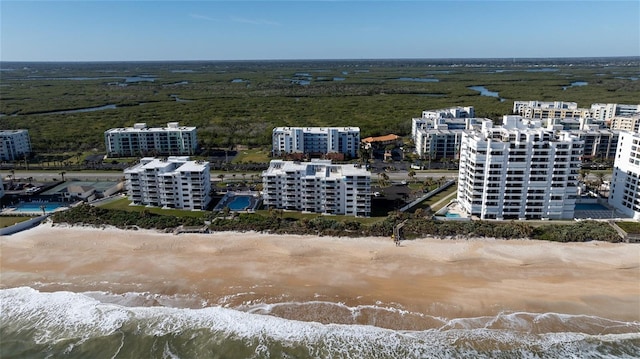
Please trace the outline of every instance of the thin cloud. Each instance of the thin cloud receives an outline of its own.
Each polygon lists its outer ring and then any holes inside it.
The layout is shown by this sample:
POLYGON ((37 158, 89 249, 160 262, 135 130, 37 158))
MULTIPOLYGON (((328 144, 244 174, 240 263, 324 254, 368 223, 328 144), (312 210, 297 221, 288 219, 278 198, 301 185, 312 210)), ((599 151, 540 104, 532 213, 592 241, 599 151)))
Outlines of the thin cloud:
POLYGON ((279 26, 281 26, 281 24, 277 22, 272 21, 263 19, 252 19, 237 17, 233 17, 233 16, 229 18, 231 21, 241 23, 257 25, 279 26))
POLYGON ((205 15, 197 14, 192 14, 194 13, 188 15, 191 16, 189 17, 196 19, 211 21, 216 21, 216 19, 210 17, 205 15))

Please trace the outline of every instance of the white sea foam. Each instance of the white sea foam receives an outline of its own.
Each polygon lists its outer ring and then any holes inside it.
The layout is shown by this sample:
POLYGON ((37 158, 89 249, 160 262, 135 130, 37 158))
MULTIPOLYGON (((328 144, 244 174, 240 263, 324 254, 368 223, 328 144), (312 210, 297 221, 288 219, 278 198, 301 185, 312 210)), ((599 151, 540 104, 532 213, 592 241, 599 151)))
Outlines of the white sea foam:
MULTIPOLYGON (((640 350, 640 323, 619 322, 601 318, 550 313, 504 313, 494 317, 471 318, 450 320, 440 328, 421 331, 399 331, 364 325, 321 324, 316 322, 303 322, 219 307, 210 307, 198 309, 142 306, 130 307, 99 300, 105 294, 61 292, 45 293, 29 288, 0 289, 1 327, 30 328, 35 332, 34 340, 39 343, 53 343, 75 337, 79 343, 88 337, 112 335, 126 325, 134 325, 144 334, 157 337, 202 329, 252 343, 257 357, 267 357, 270 345, 306 347, 311 357, 365 358, 474 357, 494 357, 496 353, 509 352, 515 357, 577 357, 579 353, 597 352, 598 346, 610 343, 632 346, 628 351, 640 350), (575 322, 575 331, 568 327, 562 332, 536 333, 532 328, 548 319, 555 321, 575 322), (614 333, 595 334, 578 331, 589 324, 604 329, 607 325, 618 327, 614 333), (619 328, 628 328, 623 333, 619 328)), ((344 306, 346 310, 358 312, 364 308, 344 306)), ((175 356, 171 348, 167 346, 166 357, 175 356)), ((610 357, 599 355, 579 355, 585 357, 610 357)), ((385 309, 402 313, 401 309, 385 309)), ((633 357, 627 354, 618 357, 633 357)), ((141 295, 132 292, 131 296, 141 295)))

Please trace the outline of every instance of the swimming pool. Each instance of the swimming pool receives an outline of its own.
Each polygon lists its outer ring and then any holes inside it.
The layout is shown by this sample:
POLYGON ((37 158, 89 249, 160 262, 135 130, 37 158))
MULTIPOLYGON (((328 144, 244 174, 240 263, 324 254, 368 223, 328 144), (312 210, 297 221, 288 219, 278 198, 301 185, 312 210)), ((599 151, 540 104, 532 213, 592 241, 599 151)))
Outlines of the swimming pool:
POLYGON ((459 218, 461 217, 460 214, 456 213, 445 212, 445 217, 450 218, 459 218))
POLYGON ((239 195, 232 198, 231 202, 227 204, 227 207, 231 210, 235 211, 239 211, 246 210, 251 204, 251 196, 243 196, 239 195))
POLYGON ((31 213, 42 213, 42 209, 41 206, 44 206, 45 213, 51 213, 58 209, 62 207, 66 207, 68 204, 57 202, 44 202, 40 203, 36 202, 23 202, 14 206, 12 212, 31 213))
POLYGON ((594 211, 592 210, 599 211, 606 211, 610 210, 606 207, 600 204, 596 203, 579 203, 581 204, 576 204, 574 209, 577 211, 594 211))
POLYGON ((213 210, 216 211, 221 211, 227 208, 232 211, 252 211, 256 210, 259 206, 261 202, 260 197, 257 192, 247 191, 242 192, 227 192, 223 197, 215 206, 213 210))

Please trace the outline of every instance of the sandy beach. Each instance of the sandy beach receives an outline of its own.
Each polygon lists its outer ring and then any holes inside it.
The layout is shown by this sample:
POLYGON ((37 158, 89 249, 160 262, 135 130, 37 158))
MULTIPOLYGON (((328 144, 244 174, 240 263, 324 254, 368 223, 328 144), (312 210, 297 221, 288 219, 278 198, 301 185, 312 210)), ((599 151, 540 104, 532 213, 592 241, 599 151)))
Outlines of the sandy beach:
POLYGON ((44 291, 105 291, 113 293, 146 292, 164 295, 193 295, 204 300, 207 305, 224 305, 232 308, 255 303, 326 301, 344 303, 349 306, 381 304, 446 318, 475 317, 508 311, 517 312, 583 314, 627 321, 640 321, 640 245, 596 242, 567 244, 522 240, 447 240, 427 238, 403 242, 399 248, 388 238, 338 238, 307 236, 280 236, 255 233, 169 234, 152 232, 55 226, 44 224, 29 230, 0 238, 0 288, 28 286, 44 291))

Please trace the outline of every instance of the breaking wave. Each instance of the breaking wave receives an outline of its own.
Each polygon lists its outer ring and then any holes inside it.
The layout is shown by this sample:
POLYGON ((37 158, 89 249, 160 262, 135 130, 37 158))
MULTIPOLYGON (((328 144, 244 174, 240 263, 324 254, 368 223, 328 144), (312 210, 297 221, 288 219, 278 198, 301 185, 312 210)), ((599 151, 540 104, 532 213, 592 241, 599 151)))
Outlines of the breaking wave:
POLYGON ((636 358, 640 350, 640 323, 616 321, 598 317, 549 313, 504 313, 491 317, 444 319, 389 307, 369 306, 349 307, 343 304, 325 302, 254 304, 232 309, 208 304, 192 297, 167 297, 142 293, 113 294, 100 292, 75 293, 71 292, 42 292, 26 287, 0 290, 0 358, 43 357, 96 358, 144 357, 167 358, 451 358, 636 358), (407 321, 426 330, 395 330, 378 326, 377 321, 407 321))

